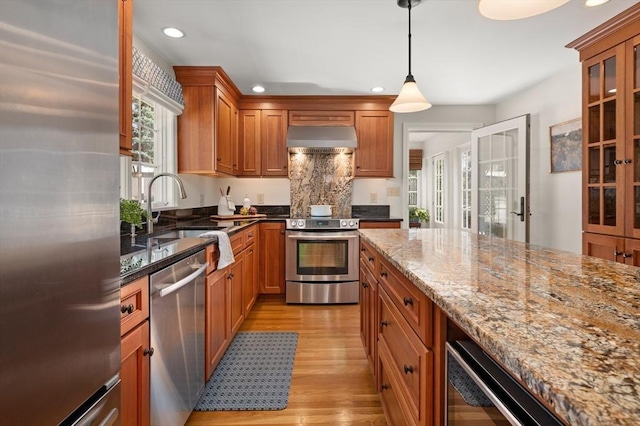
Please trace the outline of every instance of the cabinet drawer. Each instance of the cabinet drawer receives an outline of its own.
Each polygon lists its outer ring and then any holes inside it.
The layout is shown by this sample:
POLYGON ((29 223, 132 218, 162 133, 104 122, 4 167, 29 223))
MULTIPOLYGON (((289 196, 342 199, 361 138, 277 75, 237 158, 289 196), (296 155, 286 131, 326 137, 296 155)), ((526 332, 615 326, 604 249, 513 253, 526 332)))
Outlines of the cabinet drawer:
POLYGON ((230 242, 234 256, 241 252, 244 249, 245 245, 245 235, 244 231, 242 231, 234 234, 230 236, 230 242))
POLYGON ((382 406, 389 426, 398 426, 412 424, 404 418, 401 402, 401 396, 397 394, 397 390, 395 384, 389 376, 387 370, 387 366, 382 357, 381 357, 379 362, 380 384, 378 389, 382 406))
POLYGON ((244 231, 245 233, 245 246, 246 248, 255 243, 257 237, 258 229, 256 225, 253 225, 244 231))
POLYGON ((289 111, 288 116, 288 120, 289 126, 354 126, 355 122, 355 111, 289 111))
POLYGON ((360 242, 360 254, 361 264, 365 265, 375 277, 379 277, 379 263, 378 258, 379 254, 367 243, 361 239, 360 242))
POLYGON ((205 261, 209 263, 206 271, 207 275, 214 271, 217 266, 217 261, 219 257, 219 250, 217 244, 211 244, 206 247, 205 252, 205 261))
POLYGON ((134 328, 143 321, 149 317, 149 284, 148 277, 143 277, 126 285, 121 288, 121 337, 134 328))
POLYGON ((384 259, 380 258, 380 265, 379 282, 385 289, 390 298, 397 307, 399 311, 411 327, 427 347, 432 347, 433 339, 432 331, 433 303, 412 283, 384 259))
POLYGON ((431 387, 433 372, 433 354, 424 345, 409 326, 384 290, 379 290, 380 301, 379 306, 379 352, 383 346, 389 356, 388 372, 398 378, 400 388, 406 399, 408 410, 415 419, 423 419, 431 410, 426 408, 431 399, 431 387))

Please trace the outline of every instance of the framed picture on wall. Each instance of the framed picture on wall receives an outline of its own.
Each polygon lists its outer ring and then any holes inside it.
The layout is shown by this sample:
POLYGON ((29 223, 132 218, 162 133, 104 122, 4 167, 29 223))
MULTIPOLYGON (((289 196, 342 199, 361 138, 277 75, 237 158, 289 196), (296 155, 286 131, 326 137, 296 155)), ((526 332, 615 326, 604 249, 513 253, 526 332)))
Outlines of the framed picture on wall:
POLYGON ((550 126, 550 172, 554 173, 581 170, 582 164, 582 126, 581 117, 576 119, 550 126))

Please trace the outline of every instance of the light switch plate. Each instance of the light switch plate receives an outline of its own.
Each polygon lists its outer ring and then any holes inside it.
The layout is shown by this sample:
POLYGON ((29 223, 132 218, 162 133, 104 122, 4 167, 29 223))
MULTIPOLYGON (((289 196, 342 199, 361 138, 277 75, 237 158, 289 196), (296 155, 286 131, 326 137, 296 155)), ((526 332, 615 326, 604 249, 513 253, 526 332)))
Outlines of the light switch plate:
POLYGON ((374 192, 370 193, 370 202, 373 203, 377 203, 378 201, 378 194, 374 192))
POLYGON ((264 204, 264 194, 259 194, 261 193, 257 194, 257 203, 260 204, 264 204))

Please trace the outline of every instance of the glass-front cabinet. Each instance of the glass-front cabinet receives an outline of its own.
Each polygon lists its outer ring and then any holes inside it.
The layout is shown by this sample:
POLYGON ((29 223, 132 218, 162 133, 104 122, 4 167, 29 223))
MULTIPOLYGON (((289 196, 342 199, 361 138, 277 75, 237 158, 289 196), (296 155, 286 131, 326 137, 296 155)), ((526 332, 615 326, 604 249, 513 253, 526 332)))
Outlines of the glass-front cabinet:
POLYGON ((628 170, 626 188, 627 192, 626 196, 627 202, 625 215, 626 225, 626 235, 636 238, 640 238, 640 34, 626 43, 626 57, 628 58, 626 74, 627 78, 626 85, 627 106, 626 110, 631 114, 628 119, 626 132, 627 136, 626 153, 624 157, 625 166, 628 170))

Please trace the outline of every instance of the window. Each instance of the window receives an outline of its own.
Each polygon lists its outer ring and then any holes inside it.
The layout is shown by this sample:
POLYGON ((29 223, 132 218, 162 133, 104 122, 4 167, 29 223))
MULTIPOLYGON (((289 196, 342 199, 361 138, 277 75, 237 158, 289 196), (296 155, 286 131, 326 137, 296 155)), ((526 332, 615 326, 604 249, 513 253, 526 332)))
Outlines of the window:
POLYGON ((421 176, 420 178, 421 170, 410 170, 408 173, 408 207, 417 207, 419 199, 418 195, 420 191, 420 184, 421 176))
POLYGON ((157 174, 166 172, 175 173, 175 148, 177 120, 176 114, 161 104, 142 95, 134 94, 132 108, 132 158, 126 157, 121 157, 121 197, 139 200, 145 205, 151 197, 153 208, 172 207, 177 206, 177 189, 173 180, 169 179, 160 179, 155 182, 151 196, 146 193, 150 180, 157 174))
POLYGON ((434 157, 434 221, 439 224, 444 224, 445 218, 445 162, 444 153, 434 157))
POLYGON ((462 151, 460 159, 461 187, 460 189, 461 193, 461 228, 467 230, 471 230, 471 150, 462 151))

